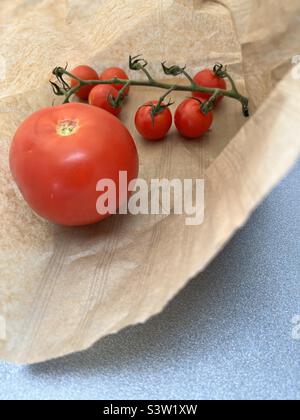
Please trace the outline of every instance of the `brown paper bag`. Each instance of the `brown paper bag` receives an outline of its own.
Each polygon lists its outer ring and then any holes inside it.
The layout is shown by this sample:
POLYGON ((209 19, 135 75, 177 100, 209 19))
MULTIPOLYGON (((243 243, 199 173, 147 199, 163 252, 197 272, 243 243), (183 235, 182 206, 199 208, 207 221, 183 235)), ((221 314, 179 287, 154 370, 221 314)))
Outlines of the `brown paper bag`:
POLYGON ((251 212, 298 158, 300 147, 300 82, 292 65, 292 57, 300 53, 300 5, 298 0, 277 1, 241 0, 208 1, 194 0, 64 0, 13 1, 2 0, 0 12, 0 57, 5 65, 5 76, 0 81, 0 204, 1 226, 0 249, 0 316, 2 331, 0 338, 0 358, 17 363, 35 363, 87 348, 103 336, 116 332, 129 325, 145 321, 162 310, 172 297, 215 256, 238 228, 245 223, 251 212), (52 69, 68 61, 70 68, 81 63, 91 64, 100 70, 107 65, 126 66, 128 54, 142 53, 151 63, 151 72, 161 80, 160 62, 165 60, 182 65, 186 63, 191 73, 203 66, 210 66, 217 62, 228 64, 241 89, 249 94, 252 104, 252 116, 248 121, 242 117, 239 103, 226 99, 216 114, 213 130, 200 142, 187 142, 172 131, 167 141, 159 144, 150 144, 141 140, 134 129, 133 118, 135 109, 146 100, 160 97, 157 90, 134 89, 122 118, 135 137, 141 160, 140 176, 145 179, 158 178, 205 178, 205 222, 200 226, 185 226, 184 216, 116 216, 95 226, 72 229, 55 226, 35 216, 22 199, 13 182, 8 167, 8 150, 13 135, 20 122, 33 111, 51 104, 53 97, 48 82, 52 69))

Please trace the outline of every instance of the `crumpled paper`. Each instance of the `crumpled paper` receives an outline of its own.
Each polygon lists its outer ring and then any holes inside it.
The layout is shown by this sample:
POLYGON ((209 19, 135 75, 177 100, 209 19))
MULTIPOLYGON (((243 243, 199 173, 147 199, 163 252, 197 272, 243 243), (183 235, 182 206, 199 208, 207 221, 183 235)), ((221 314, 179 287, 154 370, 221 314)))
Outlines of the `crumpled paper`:
POLYGON ((54 0, 2 0, 0 12, 0 149, 0 214, 1 218, 0 241, 0 358, 22 364, 36 363, 88 348, 100 338, 133 324, 143 322, 161 311, 188 281, 203 269, 220 250, 239 227, 245 223, 251 212, 297 160, 300 150, 300 82, 291 58, 300 53, 300 0, 274 0, 224 0, 220 1, 182 0, 65 0, 58 2, 54 0), (70 67, 86 62, 99 70, 109 65, 127 66, 128 54, 142 54, 150 61, 153 74, 163 80, 159 62, 166 60, 172 64, 187 64, 192 74, 201 67, 220 62, 228 65, 241 90, 251 96, 252 118, 244 120, 239 103, 226 99, 217 111, 213 130, 200 142, 185 141, 173 130, 166 142, 155 144, 144 142, 136 133, 133 122, 134 110, 146 100, 159 98, 159 92, 152 89, 133 89, 122 118, 135 137, 141 160, 140 176, 147 180, 154 178, 205 178, 205 220, 201 226, 185 226, 184 216, 115 216, 95 226, 72 229, 53 225, 34 215, 23 200, 13 182, 8 167, 9 144, 19 123, 34 110, 51 105, 53 98, 48 82, 53 68, 68 62, 70 67))

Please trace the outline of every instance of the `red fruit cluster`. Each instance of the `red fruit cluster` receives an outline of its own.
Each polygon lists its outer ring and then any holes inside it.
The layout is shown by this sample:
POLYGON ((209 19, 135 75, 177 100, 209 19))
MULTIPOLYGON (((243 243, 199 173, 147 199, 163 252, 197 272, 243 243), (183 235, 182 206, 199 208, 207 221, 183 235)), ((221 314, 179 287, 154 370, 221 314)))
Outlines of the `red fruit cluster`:
MULTIPOLYGON (((175 114, 175 125, 179 133, 184 137, 190 139, 199 138, 209 130, 213 122, 213 112, 204 113, 201 105, 211 97, 211 94, 192 92, 192 98, 184 100, 177 108, 175 114)), ((136 128, 140 135, 146 139, 152 141, 157 141, 165 138, 172 125, 173 117, 168 105, 158 103, 158 101, 150 101, 139 108, 136 113, 135 120, 136 128)), ((114 107, 112 101, 116 100, 121 89, 125 86, 121 84, 102 84, 104 85, 84 86, 75 94, 81 99, 88 100, 89 104, 103 109, 118 117, 122 110, 122 106, 114 107)), ((126 80, 130 80, 123 69, 115 67, 105 69, 100 75, 92 68, 88 66, 78 66, 72 72, 72 74, 82 80, 87 81, 111 80, 115 78, 126 80)), ((206 69, 196 74, 194 78, 195 83, 203 87, 218 89, 226 89, 226 83, 224 79, 217 76, 214 71, 206 69)), ((71 86, 75 87, 79 82, 75 79, 71 79, 71 86)), ((216 101, 216 106, 222 101, 223 97, 219 97, 216 101)), ((124 93, 125 96, 129 95, 129 86, 124 93)))
MULTIPOLYGON (((119 91, 123 88, 123 85, 114 84, 112 85, 98 85, 94 86, 90 85, 81 87, 76 93, 77 97, 83 100, 88 100, 89 104, 106 110, 116 116, 118 116, 122 109, 121 107, 115 108, 112 104, 110 98, 116 99, 119 91)), ((128 80, 127 74, 121 69, 116 67, 105 69, 100 75, 92 68, 85 65, 76 67, 71 74, 84 81, 90 81, 109 80, 116 78, 128 80)), ((71 87, 74 87, 78 85, 78 81, 73 78, 71 81, 71 87)), ((129 95, 129 88, 125 91, 125 95, 129 95)))

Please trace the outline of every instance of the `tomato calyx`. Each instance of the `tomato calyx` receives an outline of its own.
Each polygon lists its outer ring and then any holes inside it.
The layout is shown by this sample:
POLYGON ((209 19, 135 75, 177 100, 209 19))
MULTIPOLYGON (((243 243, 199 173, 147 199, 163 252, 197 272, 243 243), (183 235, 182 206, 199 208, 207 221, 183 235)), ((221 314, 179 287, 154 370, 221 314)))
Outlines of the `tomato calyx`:
POLYGON ((168 108, 174 104, 176 102, 173 102, 170 98, 169 101, 167 104, 162 102, 163 101, 159 101, 157 105, 153 104, 152 105, 152 112, 154 116, 162 112, 167 108, 168 108))
POLYGON ((117 98, 115 99, 113 95, 110 93, 107 98, 108 103, 114 108, 116 109, 120 107, 121 104, 119 104, 117 98))
POLYGON ((217 64, 213 67, 213 71, 216 76, 223 79, 227 77, 227 67, 222 64, 219 63, 215 63, 217 64))
POLYGON ((142 55, 132 56, 130 54, 129 59, 129 68, 134 71, 139 71, 147 67, 148 66, 148 62, 144 59, 140 57, 142 57, 142 55))
POLYGON ((64 96, 65 94, 65 90, 56 83, 50 80, 51 81, 49 81, 52 87, 53 91, 56 96, 64 96))
POLYGON ((145 106, 150 108, 150 111, 152 120, 153 128, 155 124, 155 117, 159 114, 163 112, 164 112, 165 109, 167 109, 175 103, 176 102, 172 102, 170 98, 169 101, 167 104, 162 102, 161 99, 157 104, 153 103, 150 103, 143 106, 145 106))
POLYGON ((186 71, 186 66, 182 67, 176 65, 170 66, 172 67, 168 67, 164 64, 167 62, 163 62, 162 65, 163 70, 166 75, 178 76, 182 74, 186 71))
POLYGON ((107 99, 109 103, 113 108, 117 109, 121 107, 126 97, 126 90, 127 92, 130 85, 130 81, 128 81, 128 83, 124 85, 122 89, 119 92, 117 97, 116 98, 111 94, 109 94, 107 99))
POLYGON ((214 106, 215 100, 210 100, 204 101, 197 97, 191 97, 200 104, 200 107, 199 107, 202 113, 206 115, 214 109, 214 106))
POLYGON ((72 88, 71 87, 64 79, 64 76, 68 66, 68 64, 66 64, 65 68, 60 67, 56 67, 53 71, 52 73, 57 79, 61 86, 58 85, 58 84, 51 81, 50 82, 53 88, 55 94, 61 96, 59 95, 64 95, 64 91, 68 91, 72 88), (55 93, 55 91, 56 90, 60 93, 55 93))

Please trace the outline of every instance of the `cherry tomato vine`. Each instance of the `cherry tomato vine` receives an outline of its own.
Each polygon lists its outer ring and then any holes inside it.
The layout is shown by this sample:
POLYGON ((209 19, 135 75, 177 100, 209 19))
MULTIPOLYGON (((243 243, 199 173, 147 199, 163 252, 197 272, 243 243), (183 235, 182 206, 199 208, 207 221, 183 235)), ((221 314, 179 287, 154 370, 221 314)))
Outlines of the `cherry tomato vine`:
POLYGON ((160 88, 167 91, 157 102, 152 104, 152 116, 153 118, 167 107, 173 102, 165 103, 166 98, 174 91, 187 92, 191 92, 196 96, 203 94, 206 99, 200 104, 203 113, 208 114, 220 100, 224 97, 232 98, 240 102, 242 106, 243 115, 249 118, 249 100, 239 92, 236 84, 224 65, 220 64, 216 64, 213 69, 213 73, 217 77, 228 81, 230 85, 230 89, 210 88, 197 84, 195 80, 190 76, 185 67, 175 65, 168 67, 164 61, 162 64, 162 68, 165 75, 170 76, 184 76, 190 84, 186 85, 165 83, 158 81, 152 76, 148 70, 148 62, 139 55, 129 57, 129 68, 134 71, 142 71, 145 75, 147 80, 133 80, 114 77, 110 79, 84 80, 69 72, 66 67, 57 67, 53 70, 53 74, 56 78, 56 82, 50 81, 55 95, 60 96, 64 96, 64 104, 69 103, 72 96, 76 94, 84 88, 100 85, 113 85, 122 87, 118 92, 118 96, 110 95, 109 100, 112 107, 116 109, 120 108, 131 86, 148 87, 160 88), (69 77, 73 82, 70 85, 64 78, 69 77))

